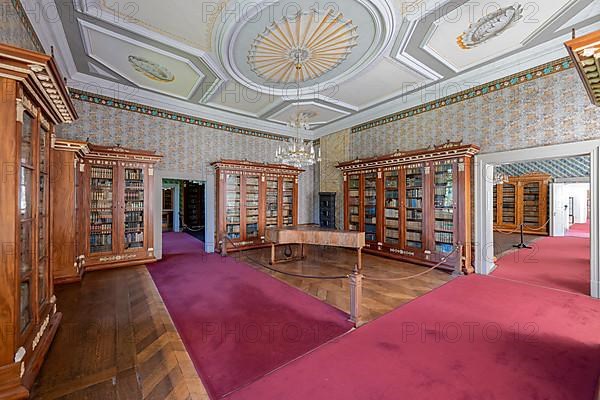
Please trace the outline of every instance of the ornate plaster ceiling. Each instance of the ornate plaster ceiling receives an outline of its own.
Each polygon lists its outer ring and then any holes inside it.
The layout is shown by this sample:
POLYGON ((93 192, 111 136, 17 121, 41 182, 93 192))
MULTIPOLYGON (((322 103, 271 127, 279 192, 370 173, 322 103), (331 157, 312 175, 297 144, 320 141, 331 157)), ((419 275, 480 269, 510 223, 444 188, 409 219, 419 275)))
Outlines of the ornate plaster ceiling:
POLYGON ((299 110, 308 116, 313 138, 333 132, 565 56, 564 42, 575 27, 579 35, 600 28, 600 0, 551 0, 539 3, 510 0, 481 1, 397 0, 349 0, 321 3, 310 0, 220 0, 199 2, 191 0, 120 2, 113 0, 75 0, 64 2, 49 0, 22 0, 26 9, 56 9, 57 20, 33 18, 32 23, 46 48, 54 47, 61 67, 71 86, 105 95, 255 129, 284 134, 294 134, 285 124, 299 110), (296 76, 295 63, 299 55, 303 66, 300 76, 296 76), (298 98, 296 83, 298 77, 302 84, 298 98))

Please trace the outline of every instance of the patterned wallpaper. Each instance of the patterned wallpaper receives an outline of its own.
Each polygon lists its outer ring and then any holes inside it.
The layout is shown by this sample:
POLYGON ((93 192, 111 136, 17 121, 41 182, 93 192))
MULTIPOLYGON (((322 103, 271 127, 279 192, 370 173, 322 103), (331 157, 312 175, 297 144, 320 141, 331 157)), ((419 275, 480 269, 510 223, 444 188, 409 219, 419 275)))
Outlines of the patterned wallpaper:
POLYGON ((321 138, 322 154, 330 155, 331 159, 323 163, 321 170, 321 191, 338 191, 338 199, 342 194, 342 177, 334 165, 340 158, 346 160, 389 154, 397 150, 413 150, 444 142, 460 140, 480 146, 483 153, 600 138, 600 108, 591 105, 575 69, 568 69, 557 73, 480 96, 382 125, 354 132, 344 131, 321 138))
MULTIPOLYGON (((163 160, 157 165, 157 169, 168 171, 199 174, 203 179, 214 179, 214 171, 210 163, 222 158, 233 159, 245 159, 257 162, 272 162, 275 152, 281 141, 228 132, 198 125, 193 125, 77 100, 73 100, 80 118, 72 125, 61 125, 56 132, 59 137, 70 139, 85 140, 102 145, 112 145, 119 144, 124 147, 152 150, 164 156, 163 160)), ((299 183, 300 190, 299 213, 299 221, 305 223, 313 221, 315 176, 314 168, 310 168, 300 176, 299 183)))
POLYGON ((36 51, 43 52, 43 49, 28 20, 18 0, 0 0, 0 43, 8 44, 14 46, 36 51))
POLYGON ((339 163, 349 159, 349 149, 350 129, 349 129, 321 138, 320 143, 321 149, 320 182, 320 191, 325 192, 334 192, 338 193, 336 197, 336 226, 340 228, 343 226, 343 211, 344 207, 343 188, 343 181, 341 172, 335 166, 339 163))
POLYGON ((395 149, 410 150, 427 147, 432 144, 439 144, 449 140, 461 140, 465 143, 472 143, 480 146, 483 153, 600 138, 600 109, 591 104, 574 69, 569 69, 552 75, 458 103, 374 128, 350 134, 350 158, 374 156, 393 152, 395 149))

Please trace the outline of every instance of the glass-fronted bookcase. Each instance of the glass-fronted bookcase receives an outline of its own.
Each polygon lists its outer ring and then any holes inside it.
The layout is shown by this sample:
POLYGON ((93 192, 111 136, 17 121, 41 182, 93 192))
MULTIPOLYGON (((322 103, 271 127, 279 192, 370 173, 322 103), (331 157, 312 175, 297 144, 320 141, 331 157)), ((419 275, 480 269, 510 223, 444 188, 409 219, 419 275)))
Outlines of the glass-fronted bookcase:
POLYGON ((268 245, 264 241, 265 229, 274 227, 291 226, 298 224, 298 176, 303 170, 289 166, 277 164, 265 164, 234 160, 222 160, 211 164, 215 169, 216 174, 217 234, 217 242, 221 246, 226 245, 228 251, 246 249, 268 245))
POLYGON ((85 221, 86 241, 85 246, 86 270, 93 270, 146 263, 154 261, 153 238, 153 211, 149 200, 153 185, 154 164, 162 158, 153 152, 121 148, 120 146, 110 147, 89 144, 89 152, 82 161, 83 167, 84 184, 81 210, 85 221))
POLYGON ((549 235, 549 186, 552 176, 541 172, 533 172, 524 175, 508 177, 508 181, 495 185, 494 190, 495 195, 493 206, 494 229, 501 231, 518 231, 523 224, 523 233, 535 235, 549 235))
POLYGON ((49 186, 52 179, 50 165, 50 153, 56 124, 72 122, 77 116, 54 62, 50 56, 0 44, 0 138, 0 168, 2 175, 0 186, 0 311, 0 335, 2 342, 0 349, 0 398, 26 398, 61 320, 62 315, 57 310, 53 287, 50 257, 51 248, 50 233, 51 215, 49 186))
MULTIPOLYGON (((464 267, 463 272, 472 272, 471 261, 471 159, 479 150, 473 145, 446 144, 433 149, 404 152, 362 160, 354 160, 337 165, 344 175, 345 207, 345 229, 363 231, 366 235, 365 251, 431 266, 446 258, 459 244, 463 246, 464 267)), ((455 270, 458 257, 453 255, 441 267, 455 270)))

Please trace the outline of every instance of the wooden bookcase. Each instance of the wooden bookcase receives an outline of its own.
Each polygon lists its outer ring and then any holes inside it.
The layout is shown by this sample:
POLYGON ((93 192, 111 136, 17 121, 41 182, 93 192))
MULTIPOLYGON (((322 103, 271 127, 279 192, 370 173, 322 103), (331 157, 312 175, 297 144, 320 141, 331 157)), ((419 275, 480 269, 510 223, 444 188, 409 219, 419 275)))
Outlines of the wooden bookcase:
POLYGON ((527 175, 510 177, 508 181, 494 186, 494 229, 503 230, 515 230, 523 223, 523 232, 527 234, 544 235, 549 235, 549 226, 547 222, 549 217, 548 194, 551 176, 543 173, 532 173, 527 175))
POLYGON ((222 160, 211 164, 216 170, 216 198, 217 210, 216 217, 217 235, 216 239, 220 249, 226 234, 230 240, 225 240, 228 251, 232 251, 267 246, 264 241, 265 228, 298 225, 298 175, 304 171, 298 168, 279 164, 265 164, 246 161, 228 160, 222 160))
POLYGON ((78 117, 53 59, 49 56, 0 44, 0 138, 0 166, 3 181, 0 185, 0 294, 0 399, 23 399, 29 397, 29 392, 61 320, 62 314, 57 310, 53 287, 50 241, 50 217, 52 209, 49 186, 53 178, 51 168, 50 150, 56 124, 71 122, 78 117))
MULTIPOLYGON (((390 155, 341 163, 337 167, 342 170, 344 179, 345 229, 365 231, 367 243, 364 251, 425 265, 433 265, 442 260, 459 243, 463 245, 464 273, 473 272, 471 265, 471 164, 472 158, 479 150, 477 146, 448 143, 431 149, 406 152, 397 152, 390 155)), ((455 269, 455 264, 450 259, 441 266, 447 269, 455 269)))
POLYGON ((85 157, 83 170, 83 194, 80 208, 84 222, 85 242, 83 246, 85 258, 86 271, 150 263, 155 261, 153 245, 153 208, 150 199, 154 184, 153 180, 154 164, 162 158, 153 152, 123 148, 119 146, 109 147, 89 144, 89 152, 85 157))
POLYGON ((83 253, 83 247, 82 236, 78 234, 83 231, 84 227, 79 216, 80 199, 82 195, 82 179, 80 170, 85 156, 89 152, 88 143, 55 138, 51 154, 51 171, 52 181, 50 186, 51 216, 51 256, 50 260, 52 267, 54 284, 72 283, 80 281, 84 271, 85 257, 83 253))

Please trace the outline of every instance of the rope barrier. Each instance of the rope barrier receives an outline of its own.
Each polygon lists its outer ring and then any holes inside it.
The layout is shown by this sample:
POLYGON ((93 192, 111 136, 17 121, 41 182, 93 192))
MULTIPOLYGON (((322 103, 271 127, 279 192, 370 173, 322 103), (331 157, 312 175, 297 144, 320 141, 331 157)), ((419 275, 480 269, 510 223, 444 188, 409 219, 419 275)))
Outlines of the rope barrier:
POLYGON ((439 262, 435 265, 424 271, 420 273, 405 277, 393 278, 375 278, 364 276, 364 279, 374 281, 399 281, 413 279, 420 276, 424 275, 432 271, 437 268, 444 263, 458 250, 458 246, 455 246, 452 252, 447 255, 439 262))
POLYGON ((186 229, 190 231, 197 232, 204 230, 204 226, 199 226, 198 228, 194 228, 190 227, 185 224, 182 224, 184 230, 185 229, 186 229))
POLYGON ((548 219, 545 224, 537 228, 528 228, 528 230, 538 231, 543 229, 550 221, 550 219, 548 219))
POLYGON ((510 235, 516 232, 520 229, 520 225, 513 229, 515 230, 509 232, 503 231, 500 229, 496 228, 495 231, 501 233, 501 234, 510 235))

